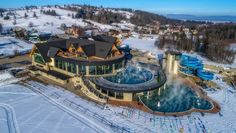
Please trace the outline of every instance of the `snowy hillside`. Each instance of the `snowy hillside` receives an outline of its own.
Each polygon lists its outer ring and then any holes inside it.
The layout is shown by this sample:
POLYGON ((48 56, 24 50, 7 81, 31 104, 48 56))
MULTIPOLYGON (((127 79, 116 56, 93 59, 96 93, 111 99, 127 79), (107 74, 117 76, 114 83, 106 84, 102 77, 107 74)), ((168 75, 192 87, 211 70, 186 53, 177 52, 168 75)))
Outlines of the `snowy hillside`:
POLYGON ((1 57, 12 56, 16 54, 23 54, 27 53, 32 50, 33 45, 30 43, 17 39, 13 37, 0 37, 0 59, 1 57))
MULTIPOLYGON (((70 14, 76 14, 76 12, 63 9, 59 8, 51 7, 50 8, 46 7, 40 7, 42 8, 27 10, 15 10, 14 13, 16 16, 16 21, 12 15, 9 20, 5 20, 2 18, 0 18, 0 23, 2 23, 4 28, 5 27, 17 27, 17 26, 25 28, 30 29, 34 28, 40 32, 45 32, 55 34, 61 34, 65 32, 60 29, 61 24, 66 24, 66 26, 76 25, 79 26, 83 27, 88 25, 88 23, 84 22, 83 23, 83 19, 73 19, 70 14), (55 16, 47 15, 42 13, 41 10, 55 10, 58 15, 59 16, 55 16), (29 27, 30 23, 32 23, 34 27, 29 27), (38 16, 37 17, 33 17, 34 13, 38 16), (28 16, 26 19, 25 16, 26 13, 28 16), (16 24, 13 24, 15 20, 16 24)), ((106 30, 108 29, 115 28, 115 26, 108 25, 99 23, 89 20, 86 20, 90 22, 95 26, 96 26, 102 30, 106 30)), ((133 14, 125 11, 120 11, 110 10, 113 12, 117 13, 121 13, 127 17, 129 19, 132 15, 133 14)), ((126 27, 130 27, 131 26, 129 25, 134 26, 127 22, 127 26, 126 25, 125 23, 122 23, 121 26, 126 27)))
MULTIPOLYGON (((60 9, 56 9, 56 12, 62 17, 57 16, 53 16, 47 15, 40 13, 40 10, 42 9, 32 9, 34 10, 29 10, 28 12, 25 10, 17 10, 15 11, 16 15, 16 23, 17 24, 13 25, 14 20, 12 16, 10 20, 3 20, 3 18, 0 18, 0 20, 3 25, 3 27, 14 27, 19 26, 24 28, 28 28, 30 22, 34 23, 32 28, 36 29, 39 31, 43 32, 47 32, 57 34, 65 33, 63 31, 59 29, 60 25, 63 23, 64 23, 69 26, 73 24, 79 25, 82 26, 86 26, 86 24, 81 21, 83 20, 79 19, 73 19, 70 17, 66 15, 69 13, 73 13, 70 11, 68 11, 60 9), (38 18, 33 17, 34 12, 36 13, 37 17, 38 18), (25 13, 29 16, 26 18, 24 18, 25 13)), ((44 8, 44 10, 47 10, 47 8, 44 8)), ((54 8, 49 8, 52 9, 54 8)))
POLYGON ((10 132, 8 126, 13 125, 12 129, 22 132, 32 132, 37 133, 48 132, 67 133, 84 132, 88 133, 97 132, 138 132, 161 133, 175 133, 179 132, 181 128, 188 133, 234 133, 236 130, 236 118, 234 117, 236 113, 235 98, 236 94, 232 87, 226 84, 219 75, 217 75, 219 79, 212 80, 221 87, 226 89, 212 91, 210 90, 204 90, 207 94, 221 105, 221 112, 218 114, 206 114, 194 113, 191 115, 176 117, 170 117, 156 116, 133 108, 112 106, 108 106, 104 108, 99 105, 81 98, 72 93, 57 86, 45 85, 38 82, 30 81, 25 82, 24 85, 15 83, 20 80, 14 77, 7 72, 2 72, 0 75, 0 85, 1 83, 0 92, 0 115, 1 119, 0 121, 1 125, 0 132, 10 132), (118 126, 121 130, 118 130, 118 126))

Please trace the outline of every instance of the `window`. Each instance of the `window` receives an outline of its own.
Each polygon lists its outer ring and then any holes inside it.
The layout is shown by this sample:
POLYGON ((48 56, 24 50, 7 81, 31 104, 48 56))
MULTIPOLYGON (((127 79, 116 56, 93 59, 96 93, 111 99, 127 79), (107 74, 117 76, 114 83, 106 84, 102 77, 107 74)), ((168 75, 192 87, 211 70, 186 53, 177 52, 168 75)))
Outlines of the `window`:
POLYGON ((57 69, 58 67, 58 60, 56 58, 54 63, 56 64, 54 64, 57 69))
POLYGON ((55 67, 61 69, 62 69, 62 61, 57 59, 55 59, 55 67))
POLYGON ((113 97, 115 97, 115 93, 111 91, 108 91, 108 96, 113 97))
POLYGON ((66 62, 64 61, 62 61, 62 64, 61 69, 66 70, 66 62))
POLYGON ((101 75, 104 74, 103 70, 103 66, 96 66, 97 70, 97 75, 101 75))
POLYGON ((78 66, 79 68, 79 73, 82 74, 86 74, 86 66, 85 66, 81 65, 83 66, 78 66))
POLYGON ((107 90, 102 89, 101 93, 102 91, 102 93, 107 95, 107 90))
POLYGON ((39 54, 34 54, 34 58, 35 62, 41 64, 45 64, 43 57, 39 54))
POLYGON ((119 69, 122 68, 122 62, 117 63, 115 65, 115 69, 119 69))
POLYGON ((89 74, 92 75, 96 75, 96 67, 94 66, 89 66, 89 74))
POLYGON ((72 73, 76 73, 76 66, 74 64, 70 63, 68 63, 67 67, 67 71, 72 73))
POLYGON ((123 93, 117 92, 116 93, 116 98, 119 99, 123 99, 123 93))
POLYGON ((113 73, 112 72, 112 65, 105 65, 104 68, 105 74, 113 73))

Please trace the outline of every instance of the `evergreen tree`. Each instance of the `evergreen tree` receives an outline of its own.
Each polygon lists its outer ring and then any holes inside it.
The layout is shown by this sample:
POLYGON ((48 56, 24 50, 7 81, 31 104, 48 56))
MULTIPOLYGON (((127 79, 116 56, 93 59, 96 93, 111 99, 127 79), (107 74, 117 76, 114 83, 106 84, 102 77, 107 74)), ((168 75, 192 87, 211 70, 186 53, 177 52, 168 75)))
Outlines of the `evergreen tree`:
POLYGON ((31 22, 30 21, 28 27, 30 27, 30 28, 34 26, 35 25, 31 22))
POLYGON ((200 43, 201 43, 198 35, 197 38, 195 42, 195 52, 199 52, 200 43))
POLYGON ((10 18, 7 14, 4 18, 4 20, 9 20, 10 18))
POLYGON ((62 23, 60 27, 61 27, 62 30, 65 30, 67 26, 66 25, 65 23, 62 23))
POLYGON ((28 16, 26 12, 25 11, 24 18, 27 18, 28 16))
POLYGON ((13 24, 14 25, 16 25, 17 24, 16 19, 14 19, 13 24))
POLYGON ((37 18, 37 15, 35 11, 33 14, 33 17, 37 18))
POLYGON ((1 33, 3 28, 1 22, 0 25, 0 33, 1 33))

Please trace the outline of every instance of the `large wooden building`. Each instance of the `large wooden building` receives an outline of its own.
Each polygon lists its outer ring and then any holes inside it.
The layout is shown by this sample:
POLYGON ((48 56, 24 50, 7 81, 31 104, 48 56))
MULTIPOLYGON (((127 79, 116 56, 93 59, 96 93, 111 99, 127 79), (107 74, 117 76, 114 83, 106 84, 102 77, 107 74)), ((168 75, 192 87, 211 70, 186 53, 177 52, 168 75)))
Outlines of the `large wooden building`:
POLYGON ((32 64, 34 68, 33 72, 36 74, 40 74, 46 77, 64 84, 68 82, 72 82, 76 86, 78 85, 82 87, 82 92, 84 88, 85 89, 84 93, 89 97, 101 102, 107 102, 107 100, 123 101, 127 102, 134 101, 138 100, 138 95, 146 93, 151 94, 155 90, 163 86, 166 81, 165 75, 161 69, 155 66, 143 65, 143 68, 152 69, 150 81, 139 84, 132 84, 128 85, 110 82, 103 77, 115 76, 125 68, 126 64, 126 56, 124 52, 120 50, 117 46, 117 42, 116 38, 105 36, 100 35, 98 36, 94 36, 90 39, 86 38, 52 39, 45 43, 40 43, 36 44, 31 53, 32 59, 32 64))
POLYGON ((56 71, 68 75, 72 76, 76 75, 91 76, 101 76, 113 74, 118 70, 124 67, 125 63, 124 53, 118 50, 115 43, 116 39, 111 37, 103 36, 95 36, 92 40, 80 38, 60 39, 53 39, 45 43, 40 43, 36 44, 31 54, 32 56, 32 61, 33 65, 48 71, 56 71))

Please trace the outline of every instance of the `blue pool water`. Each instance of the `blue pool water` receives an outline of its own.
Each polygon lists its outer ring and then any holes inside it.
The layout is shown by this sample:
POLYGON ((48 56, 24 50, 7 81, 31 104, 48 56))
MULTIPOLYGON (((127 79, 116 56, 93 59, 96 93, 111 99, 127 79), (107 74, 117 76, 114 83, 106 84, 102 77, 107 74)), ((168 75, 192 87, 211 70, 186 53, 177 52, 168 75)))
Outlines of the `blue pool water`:
POLYGON ((214 106, 208 101, 203 99, 197 95, 195 91, 188 87, 183 85, 175 85, 171 84, 173 85, 167 85, 166 89, 161 91, 160 95, 158 95, 158 90, 154 91, 154 94, 147 98, 147 95, 142 96, 141 99, 144 104, 149 108, 154 111, 159 112, 171 113, 182 112, 187 111, 193 108, 204 110, 208 110, 212 108, 214 106))
POLYGON ((143 83, 152 79, 153 75, 151 72, 143 68, 138 67, 138 66, 133 65, 129 65, 125 68, 126 69, 122 71, 115 75, 116 76, 105 77, 105 79, 111 82, 121 84, 138 84, 143 83))

